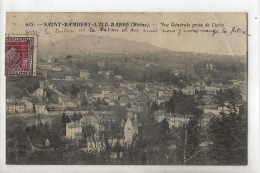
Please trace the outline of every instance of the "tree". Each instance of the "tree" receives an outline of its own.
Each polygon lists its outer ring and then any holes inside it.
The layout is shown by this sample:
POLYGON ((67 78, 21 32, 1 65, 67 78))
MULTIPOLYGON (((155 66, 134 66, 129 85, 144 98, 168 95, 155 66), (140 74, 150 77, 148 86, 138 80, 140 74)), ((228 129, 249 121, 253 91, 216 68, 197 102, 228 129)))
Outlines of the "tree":
POLYGON ((45 130, 48 130, 50 127, 51 126, 47 123, 49 122, 45 122, 44 126, 45 130))
POLYGON ((66 123, 70 123, 71 121, 71 120, 67 114, 66 116, 66 123))
POLYGON ((93 137, 96 131, 94 126, 90 125, 84 125, 82 129, 82 130, 84 137, 85 138, 89 137, 93 137))
POLYGON ((223 105, 226 101, 230 102, 231 104, 240 103, 242 102, 242 95, 241 97, 240 92, 238 88, 230 88, 232 89, 228 89, 217 91, 216 95, 214 96, 216 100, 219 105, 223 105))
MULTIPOLYGON (((26 153, 30 150, 29 147, 27 136, 25 130, 25 124, 23 120, 21 118, 17 117, 8 117, 6 121, 6 139, 7 143, 6 148, 6 162, 10 164, 13 163, 19 163, 20 157, 24 157, 26 153)), ((29 131, 29 128, 27 128, 27 131, 29 131)))
POLYGON ((66 124, 66 117, 65 113, 63 113, 62 118, 62 124, 66 124))
POLYGON ((164 140, 168 139, 170 132, 169 124, 167 120, 166 119, 162 119, 164 120, 159 124, 158 135, 159 133, 159 138, 163 140, 164 140))
POLYGON ((80 112, 77 117, 77 121, 78 121, 83 117, 80 112))
POLYGON ((79 112, 79 114, 74 113, 71 119, 73 122, 79 121, 82 117, 82 116, 79 112))
POLYGON ((175 107, 176 109, 175 100, 174 96, 173 95, 168 102, 166 102, 167 113, 168 112, 172 112, 173 114, 176 110, 175 107))
POLYGON ((74 123, 75 122, 77 121, 77 115, 74 111, 74 113, 71 119, 74 123))
POLYGON ((74 84, 72 84, 71 87, 71 94, 72 96, 76 96, 78 94, 79 90, 79 88, 74 84))
POLYGON ((192 114, 198 104, 195 100, 193 96, 183 94, 182 91, 175 91, 174 89, 173 94, 173 96, 171 97, 169 101, 166 102, 166 107, 168 112, 183 114, 192 114))
POLYGON ((192 118, 195 120, 196 120, 197 123, 201 123, 200 122, 203 117, 204 112, 203 109, 197 108, 193 108, 191 112, 190 113, 192 114, 192 118))
POLYGON ((210 133, 211 139, 214 143, 212 147, 210 148, 211 158, 212 160, 216 160, 217 164, 230 165, 238 165, 247 164, 247 122, 245 119, 244 120, 242 115, 228 115, 222 114, 222 117, 213 119, 210 123, 210 133))
POLYGON ((36 113, 36 110, 35 103, 33 103, 33 112, 36 113))
POLYGON ((192 117, 188 123, 185 122, 184 126, 180 129, 179 138, 179 139, 176 144, 177 146, 178 163, 183 164, 188 157, 190 157, 197 152, 199 146, 201 121, 203 114, 203 110, 198 108, 197 109, 197 104, 193 96, 186 95, 184 94, 180 91, 173 91, 173 95, 167 103, 166 101, 166 106, 168 111, 171 112, 181 114, 184 116, 188 115, 192 117))
POLYGON ((64 112, 61 118, 61 120, 63 131, 63 135, 66 135, 66 123, 69 123, 70 121, 69 116, 68 118, 68 114, 67 117, 64 112))
MULTIPOLYGON (((185 162, 187 164, 191 164, 195 162, 196 160, 194 158, 190 158, 195 154, 197 153, 199 149, 200 139, 200 135, 199 131, 200 129, 198 121, 196 119, 192 118, 187 124, 186 128, 187 132, 186 131, 187 135, 185 150, 186 158, 185 162), (186 162, 187 159, 188 160, 189 158, 189 162, 186 162)), ((185 135, 184 136, 185 138, 185 135)))
POLYGON ((152 114, 153 112, 158 111, 159 107, 157 103, 157 102, 154 101, 152 104, 151 109, 152 114))
POLYGON ((71 59, 72 58, 71 55, 67 55, 66 58, 67 59, 71 59))
POLYGON ((143 153, 142 158, 142 163, 141 161, 142 165, 145 165, 147 161, 145 153, 143 153))
POLYGON ((98 98, 96 102, 96 110, 99 111, 100 110, 100 106, 102 103, 102 101, 98 98))

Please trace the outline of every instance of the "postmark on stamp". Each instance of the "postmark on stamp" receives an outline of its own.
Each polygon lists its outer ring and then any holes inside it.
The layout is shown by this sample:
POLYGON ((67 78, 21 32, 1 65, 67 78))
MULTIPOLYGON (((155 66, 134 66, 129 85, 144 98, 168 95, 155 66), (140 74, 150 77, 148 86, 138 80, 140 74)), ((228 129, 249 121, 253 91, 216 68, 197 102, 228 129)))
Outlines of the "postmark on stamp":
POLYGON ((5 39, 5 74, 9 76, 36 76, 37 60, 37 45, 38 41, 36 35, 7 35, 5 39))

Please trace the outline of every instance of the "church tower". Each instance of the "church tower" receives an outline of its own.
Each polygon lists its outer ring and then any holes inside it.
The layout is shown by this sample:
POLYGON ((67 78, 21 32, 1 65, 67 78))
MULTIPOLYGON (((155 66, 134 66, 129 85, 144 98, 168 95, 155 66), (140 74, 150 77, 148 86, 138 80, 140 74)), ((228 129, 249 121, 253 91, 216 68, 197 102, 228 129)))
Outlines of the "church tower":
POLYGON ((134 128, 131 121, 129 117, 128 118, 125 125, 124 129, 124 133, 125 141, 128 145, 132 143, 133 141, 134 132, 134 128))

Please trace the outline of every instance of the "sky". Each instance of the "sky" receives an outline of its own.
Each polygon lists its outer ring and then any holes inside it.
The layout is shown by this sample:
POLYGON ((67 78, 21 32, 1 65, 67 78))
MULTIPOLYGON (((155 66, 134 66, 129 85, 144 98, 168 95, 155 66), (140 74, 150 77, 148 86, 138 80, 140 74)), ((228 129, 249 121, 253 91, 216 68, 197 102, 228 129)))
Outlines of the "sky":
POLYGON ((75 36, 84 34, 89 35, 97 35, 107 37, 112 37, 144 42, 160 47, 176 51, 217 54, 232 55, 247 55, 247 13, 7 13, 6 22, 6 34, 14 34, 37 33, 39 41, 53 41, 63 39, 68 39, 75 36), (54 26, 44 26, 45 21, 46 23, 53 22, 93 22, 110 22, 128 22, 130 25, 132 22, 149 24, 150 28, 141 27, 137 27, 134 29, 139 29, 139 32, 129 32, 131 27, 127 28, 128 32, 121 32, 126 27, 116 27, 120 32, 107 32, 100 31, 101 27, 93 27, 96 32, 89 32, 89 27, 66 27, 62 26, 58 27, 54 26), (196 33, 196 30, 214 30, 212 29, 218 30, 219 34, 212 35, 212 33, 200 32, 196 33), (190 27, 172 27, 171 24, 177 24, 190 24, 190 27), (159 32, 143 32, 143 29, 156 30, 159 32), (175 32, 160 32, 163 30, 175 30, 175 32), (161 23, 169 24, 169 27, 163 27, 161 23), (236 32, 239 27, 239 33, 235 32, 229 33, 234 28, 236 32), (208 23, 210 27, 205 27, 206 23, 208 23), (73 32, 61 32, 70 30, 69 31, 73 30, 73 32), (222 33, 224 27, 226 33, 222 33), (29 26, 32 22, 34 26, 29 26), (202 24, 202 27, 196 27, 202 24), (191 32, 184 32, 184 30, 189 31, 191 32), (215 24, 215 27, 211 26, 215 24), (180 28, 181 30, 179 35, 180 28))

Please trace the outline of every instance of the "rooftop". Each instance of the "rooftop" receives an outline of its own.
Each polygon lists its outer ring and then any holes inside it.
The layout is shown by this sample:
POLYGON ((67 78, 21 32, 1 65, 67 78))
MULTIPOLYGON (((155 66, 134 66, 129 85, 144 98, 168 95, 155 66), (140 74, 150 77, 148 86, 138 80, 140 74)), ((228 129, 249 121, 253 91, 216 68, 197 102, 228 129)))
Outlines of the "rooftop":
POLYGON ((156 116, 160 116, 165 115, 165 111, 157 110, 159 111, 155 111, 154 114, 156 116))
POLYGON ((43 103, 37 103, 34 105, 41 106, 45 106, 45 104, 43 103))
POLYGON ((66 123, 66 127, 71 128, 75 128, 82 127, 79 123, 75 122, 70 122, 72 123, 66 123))

